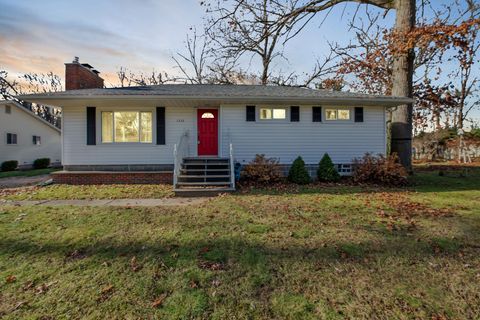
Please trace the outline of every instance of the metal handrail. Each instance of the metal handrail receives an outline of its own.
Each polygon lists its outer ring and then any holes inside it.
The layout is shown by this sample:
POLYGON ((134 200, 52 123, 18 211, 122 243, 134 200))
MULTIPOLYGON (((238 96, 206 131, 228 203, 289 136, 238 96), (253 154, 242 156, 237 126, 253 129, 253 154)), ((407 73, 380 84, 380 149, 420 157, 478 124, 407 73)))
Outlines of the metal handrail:
POLYGON ((235 170, 234 166, 233 151, 233 145, 231 142, 229 145, 230 167, 230 171, 231 187, 234 191, 235 189, 235 174, 234 170, 235 170))
POLYGON ((181 136, 178 144, 174 144, 173 157, 174 155, 174 161, 173 184, 175 189, 177 186, 178 181, 178 177, 180 173, 181 163, 183 158, 187 156, 188 156, 189 152, 188 147, 188 139, 189 133, 187 129, 181 136))

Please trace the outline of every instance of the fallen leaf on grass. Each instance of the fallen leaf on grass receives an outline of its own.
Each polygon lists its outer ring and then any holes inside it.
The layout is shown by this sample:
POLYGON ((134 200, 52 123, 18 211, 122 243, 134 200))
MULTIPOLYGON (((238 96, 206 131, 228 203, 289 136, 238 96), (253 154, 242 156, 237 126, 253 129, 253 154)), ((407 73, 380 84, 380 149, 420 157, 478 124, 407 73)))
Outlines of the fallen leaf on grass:
POLYGON ((214 271, 222 270, 224 269, 224 265, 222 263, 206 261, 200 261, 198 265, 201 269, 206 269, 214 271))
POLYGON ((6 280, 6 283, 12 283, 16 281, 16 276, 12 275, 8 275, 5 280, 6 280))
POLYGON ((157 308, 161 306, 165 300, 167 296, 167 294, 165 293, 161 295, 158 298, 153 301, 152 306, 153 308, 157 308))
POLYGON ((113 291, 114 287, 113 285, 109 285, 105 287, 101 290, 101 294, 109 293, 113 291))
POLYGON ((135 256, 131 259, 130 263, 131 271, 136 272, 143 268, 142 267, 140 264, 139 265, 135 256))
POLYGON ((24 217, 28 215, 24 213, 21 214, 14 220, 17 221, 23 220, 24 217))
POLYGON ((25 305, 27 305, 27 301, 20 301, 22 302, 18 302, 15 306, 12 311, 18 310, 20 308, 25 305))
POLYGON ((32 281, 29 281, 25 282, 22 288, 25 291, 32 289, 34 286, 34 282, 32 281))
POLYGON ((83 250, 75 250, 71 252, 66 254, 66 260, 77 260, 86 258, 87 256, 83 250))
POLYGON ((51 281, 53 282, 45 283, 39 286, 35 289, 35 293, 38 294, 42 294, 48 291, 52 285, 53 285, 59 282, 57 281, 51 281))
POLYGON ((208 247, 204 247, 198 252, 201 254, 207 253, 210 249, 208 247))
POLYGON ((112 294, 114 290, 114 286, 112 285, 108 285, 102 289, 100 293, 100 297, 96 300, 99 302, 102 302, 108 299, 112 294))

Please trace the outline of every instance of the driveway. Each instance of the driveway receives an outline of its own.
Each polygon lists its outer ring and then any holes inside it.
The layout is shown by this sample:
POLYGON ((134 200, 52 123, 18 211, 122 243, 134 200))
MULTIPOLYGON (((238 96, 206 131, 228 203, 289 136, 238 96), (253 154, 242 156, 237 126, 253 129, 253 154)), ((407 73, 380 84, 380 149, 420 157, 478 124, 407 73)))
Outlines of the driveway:
POLYGON ((35 185, 42 182, 46 181, 50 179, 50 175, 41 175, 37 176, 27 177, 22 177, 20 176, 16 177, 0 178, 0 188, 14 188, 18 187, 35 185))

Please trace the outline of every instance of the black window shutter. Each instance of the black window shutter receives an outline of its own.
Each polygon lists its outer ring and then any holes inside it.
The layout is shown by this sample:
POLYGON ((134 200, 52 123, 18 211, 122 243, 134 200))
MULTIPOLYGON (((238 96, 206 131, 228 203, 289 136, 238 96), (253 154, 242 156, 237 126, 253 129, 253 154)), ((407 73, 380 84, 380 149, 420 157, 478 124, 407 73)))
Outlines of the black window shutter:
POLYGON ((7 144, 12 144, 12 134, 11 133, 7 133, 7 144))
POLYGON ((87 114, 87 145, 96 145, 96 107, 88 107, 86 108, 87 114))
POLYGON ((37 136, 33 136, 33 144, 36 145, 37 141, 36 142, 37 138, 36 140, 37 136))
POLYGON ((364 120, 364 112, 363 107, 355 107, 355 111, 354 118, 355 122, 363 122, 364 120))
POLYGON ((246 106, 246 121, 256 121, 256 108, 257 107, 249 105, 251 106, 246 106))
POLYGON ((312 121, 315 122, 321 122, 322 120, 322 107, 312 107, 312 121))
POLYGON ((159 145, 165 145, 166 143, 166 130, 165 111, 165 107, 157 107, 156 110, 156 144, 159 145))
POLYGON ((290 111, 290 118, 291 122, 298 122, 300 121, 299 106, 291 106, 290 111))

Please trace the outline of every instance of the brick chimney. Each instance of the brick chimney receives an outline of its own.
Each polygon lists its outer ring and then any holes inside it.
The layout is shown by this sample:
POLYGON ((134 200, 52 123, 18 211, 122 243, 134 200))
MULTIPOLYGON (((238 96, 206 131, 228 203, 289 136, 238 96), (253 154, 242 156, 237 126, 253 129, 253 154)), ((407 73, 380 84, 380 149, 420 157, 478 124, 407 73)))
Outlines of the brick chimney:
POLYGON ((104 88, 104 80, 99 76, 99 72, 90 65, 86 63, 82 64, 79 62, 79 58, 75 57, 72 63, 65 63, 65 86, 66 90, 86 89, 93 88, 104 88))

